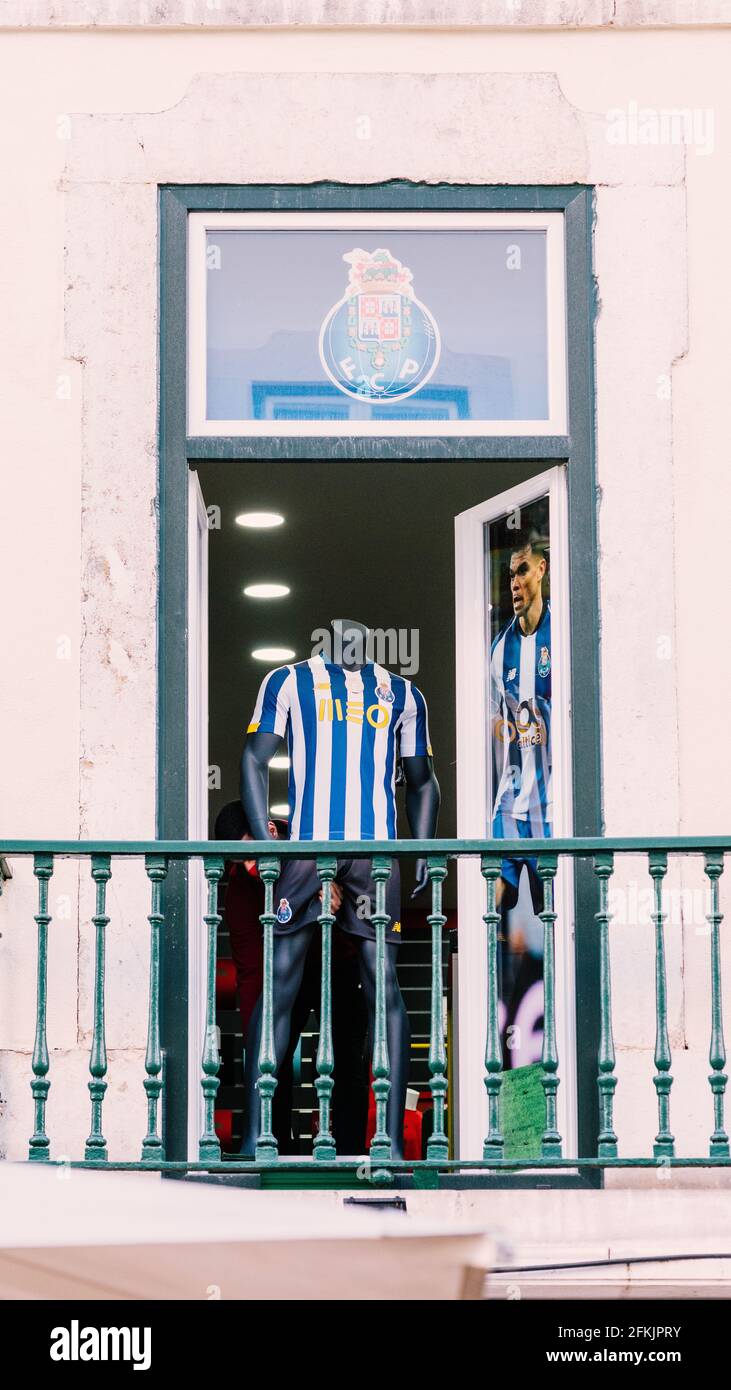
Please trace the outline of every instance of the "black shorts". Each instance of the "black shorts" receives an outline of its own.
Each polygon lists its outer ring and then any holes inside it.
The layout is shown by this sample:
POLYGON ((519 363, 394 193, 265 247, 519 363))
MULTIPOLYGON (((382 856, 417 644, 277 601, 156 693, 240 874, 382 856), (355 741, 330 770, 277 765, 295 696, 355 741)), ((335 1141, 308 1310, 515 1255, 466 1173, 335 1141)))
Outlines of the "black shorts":
MULTIPOLYGON (((292 934, 318 919, 322 912, 320 893, 321 884, 314 860, 286 860, 274 889, 274 910, 277 917, 273 933, 278 936, 292 934)), ((343 889, 343 903, 336 916, 337 925, 349 935, 374 940, 376 934, 371 918, 375 910, 375 885, 371 871, 371 862, 367 859, 338 859, 336 879, 343 889)), ((398 944, 401 939, 400 873, 398 862, 392 861, 391 875, 386 884, 386 910, 390 919, 386 929, 386 940, 398 944)))

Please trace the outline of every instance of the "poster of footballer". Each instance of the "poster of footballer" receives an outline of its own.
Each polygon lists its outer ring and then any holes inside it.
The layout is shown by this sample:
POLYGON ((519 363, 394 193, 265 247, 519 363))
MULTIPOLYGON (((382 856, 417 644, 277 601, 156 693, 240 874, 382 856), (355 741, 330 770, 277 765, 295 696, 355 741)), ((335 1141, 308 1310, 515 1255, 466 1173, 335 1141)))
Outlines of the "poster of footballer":
MULTIPOLYGON (((526 840, 551 837, 553 818, 552 806, 550 547, 548 498, 542 498, 485 525, 488 632, 490 653, 488 679, 489 756, 488 761, 488 833, 498 839, 526 840)), ((544 897, 535 859, 527 843, 525 856, 503 858, 496 899, 501 912, 499 985, 501 1036, 505 1069, 540 1061, 543 1035, 543 927, 538 915, 544 897)))

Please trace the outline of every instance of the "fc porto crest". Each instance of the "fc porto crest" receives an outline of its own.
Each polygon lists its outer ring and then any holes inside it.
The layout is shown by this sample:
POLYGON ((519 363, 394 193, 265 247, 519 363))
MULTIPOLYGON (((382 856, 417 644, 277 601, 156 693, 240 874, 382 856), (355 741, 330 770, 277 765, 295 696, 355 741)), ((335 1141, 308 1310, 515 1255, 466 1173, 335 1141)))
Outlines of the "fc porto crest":
POLYGON ((292 909, 287 899, 283 897, 280 901, 277 909, 276 916, 279 923, 284 925, 290 921, 292 917, 292 909))
POLYGON ((551 667, 551 659, 549 650, 547 646, 542 646, 540 650, 539 659, 537 665, 538 674, 541 678, 545 678, 549 674, 551 667))
POLYGON ((388 686, 383 684, 376 687, 375 693, 378 700, 385 703, 393 703, 395 698, 392 689, 388 686))
POLYGON ((439 361, 441 344, 438 326, 430 311, 414 295, 411 271, 383 247, 370 252, 357 247, 342 257, 350 265, 349 282, 344 297, 331 308, 322 325, 319 341, 320 358, 326 374, 337 388, 353 399, 390 403, 402 400, 420 390, 432 375, 439 361))

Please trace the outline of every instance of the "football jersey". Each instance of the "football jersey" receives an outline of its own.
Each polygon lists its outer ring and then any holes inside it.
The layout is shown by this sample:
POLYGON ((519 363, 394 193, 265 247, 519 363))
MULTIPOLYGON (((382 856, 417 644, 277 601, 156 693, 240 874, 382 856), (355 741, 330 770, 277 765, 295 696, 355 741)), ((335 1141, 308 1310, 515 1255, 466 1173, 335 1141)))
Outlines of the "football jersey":
POLYGON ((289 783, 290 838, 304 840, 368 840, 396 838, 395 776, 397 756, 431 755, 426 704, 419 690, 408 679, 392 674, 378 664, 368 663, 360 671, 349 670, 318 657, 273 669, 262 682, 248 732, 266 732, 287 737, 290 762, 289 783))
POLYGON ((553 816, 552 795, 551 711, 551 660, 550 605, 546 602, 536 631, 528 636, 523 634, 517 616, 496 638, 492 645, 490 668, 491 703, 490 722, 492 737, 494 784, 493 821, 502 813, 530 822, 532 834, 538 837, 550 835, 553 816))

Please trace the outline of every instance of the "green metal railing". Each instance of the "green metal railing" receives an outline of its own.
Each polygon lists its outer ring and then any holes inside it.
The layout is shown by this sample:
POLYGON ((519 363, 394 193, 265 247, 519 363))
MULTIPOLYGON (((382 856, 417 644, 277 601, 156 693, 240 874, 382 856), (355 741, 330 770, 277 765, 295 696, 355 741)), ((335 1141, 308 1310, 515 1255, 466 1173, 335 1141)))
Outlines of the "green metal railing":
MULTIPOLYGON (((563 839, 530 842, 543 888, 544 1027, 541 1072, 545 1116, 539 1152, 522 1158, 506 1157, 501 1125, 502 1055, 498 1011, 498 911, 495 890, 504 855, 525 853, 524 841, 472 841, 284 842, 247 842, 246 856, 256 859, 264 888, 263 935, 264 957, 263 1020, 259 1067, 261 1130, 255 1161, 223 1161, 213 1122, 219 1067, 215 1012, 216 942, 219 921, 218 888, 226 859, 241 857, 241 842, 141 842, 7 841, 0 844, 0 855, 32 857, 37 886, 37 1007, 30 1087, 34 1108, 34 1131, 29 1142, 29 1159, 53 1163, 46 1126, 51 1083, 47 1022, 49 932, 49 885, 57 857, 87 858, 95 889, 93 1029, 89 1061, 91 1128, 79 1166, 262 1173, 276 1169, 333 1171, 352 1170, 356 1161, 338 1158, 332 1130, 333 1052, 331 976, 333 915, 331 892, 339 857, 369 857, 375 882, 376 1000, 372 1063, 376 1124, 369 1154, 369 1180, 384 1183, 407 1171, 425 1185, 437 1185, 439 1173, 498 1174, 503 1171, 604 1169, 615 1166, 722 1166, 731 1163, 723 1113, 727 1080, 722 1004, 719 881, 731 839, 713 838, 563 839), (272 1126, 272 1100, 277 1083, 273 1020, 273 971, 274 891, 282 860, 304 856, 315 859, 322 888, 322 970, 320 1026, 315 1085, 320 1119, 312 1159, 280 1159, 272 1126), (431 1020, 428 1058, 434 1125, 424 1161, 394 1161, 385 1122, 390 1080, 386 1022, 386 887, 394 859, 426 857, 431 891, 431 1020), (644 856, 653 892, 656 1034, 653 1078, 659 1124, 651 1155, 620 1155, 613 1114, 616 1083, 612 1013, 609 890, 617 854, 644 856), (171 862, 201 858, 207 883, 206 936, 206 1005, 200 1078, 204 1115, 197 1160, 166 1160, 160 1132, 164 1079, 160 1024, 165 882, 171 862), (102 1126, 108 1067, 105 1033, 107 889, 115 860, 143 857, 151 894, 148 1020, 144 1085, 148 1121, 138 1161, 110 1159, 102 1126), (708 887, 710 954, 709 1114, 714 1122, 706 1155, 678 1157, 670 1124, 672 1057, 669 1039, 663 886, 670 854, 701 856, 708 887), (478 857, 485 886, 486 959, 485 1132, 482 1159, 450 1158, 445 1122, 448 1082, 442 1003, 443 886, 451 859, 478 857), (596 933, 599 970, 596 1076, 599 1120, 595 1152, 565 1156, 558 1121, 559 1060, 557 1043, 555 878, 561 856, 591 860, 596 889, 596 911, 575 930, 596 933)), ((475 930, 479 924, 461 920, 459 934, 475 930)), ((6 910, 12 911, 11 892, 6 893, 6 910)))

